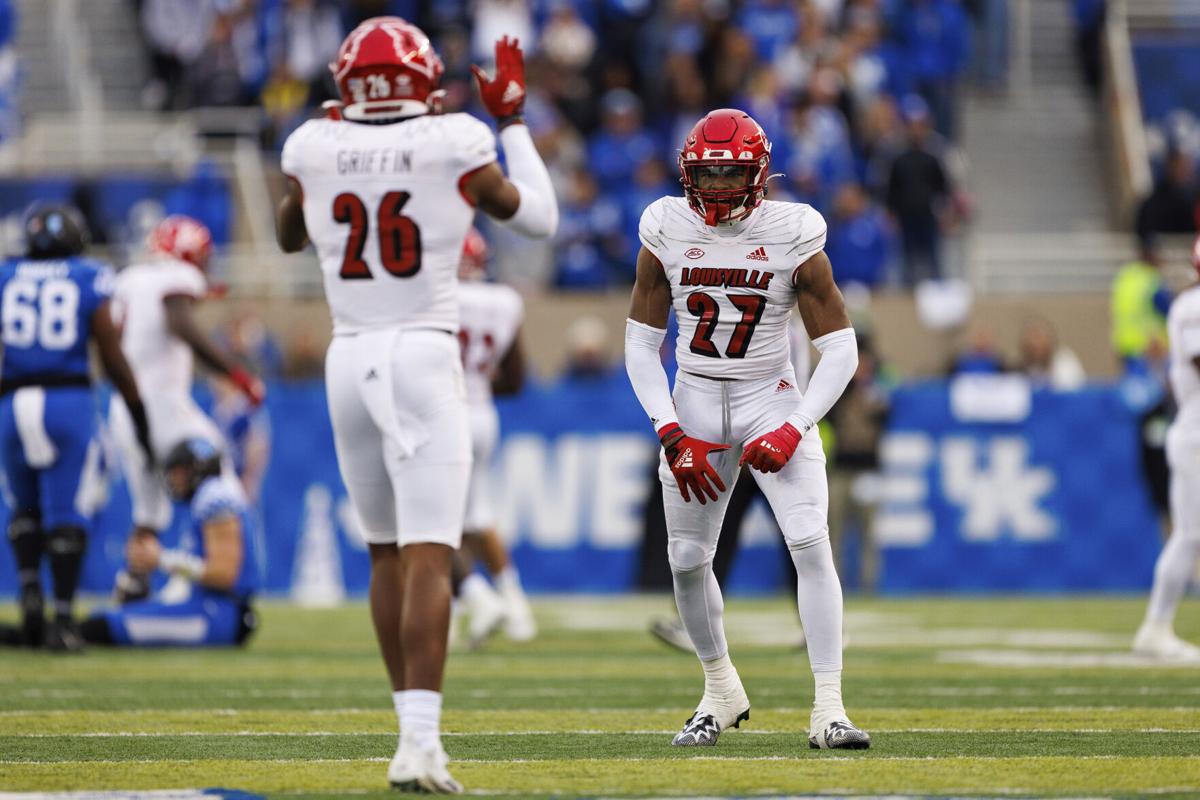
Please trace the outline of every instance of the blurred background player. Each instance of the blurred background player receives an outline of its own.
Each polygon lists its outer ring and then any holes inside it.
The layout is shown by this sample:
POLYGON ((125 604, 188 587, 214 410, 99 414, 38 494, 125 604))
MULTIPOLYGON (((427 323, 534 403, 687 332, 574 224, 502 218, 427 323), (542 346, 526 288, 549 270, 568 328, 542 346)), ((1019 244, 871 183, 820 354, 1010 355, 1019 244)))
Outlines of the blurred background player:
POLYGON ((671 743, 677 746, 714 746, 721 732, 749 718, 750 702, 729 656, 723 623, 723 598, 710 566, 728 499, 726 480, 732 485, 741 466, 748 464, 777 517, 798 575, 798 603, 816 689, 808 740, 813 748, 864 749, 871 738, 849 721, 841 699, 842 639, 842 594, 828 537, 826 465, 816 427, 845 389, 857 366, 855 335, 823 249, 827 229, 820 214, 805 204, 765 201, 771 145, 760 126, 743 111, 719 108, 694 125, 678 158, 686 198, 664 197, 643 212, 639 233, 642 243, 626 336, 626 365, 633 388, 660 437, 664 452, 660 467, 676 605, 705 672, 705 690, 696 710, 671 743), (788 320, 795 305, 821 357, 803 395, 789 359, 788 320), (672 397, 659 354, 672 304, 679 323, 676 358, 679 368, 672 397), (721 454, 731 447, 721 442, 740 442, 741 458, 721 454))
POLYGON ((88 243, 88 230, 75 208, 39 204, 28 212, 23 224, 26 245, 25 258, 6 262, 0 268, 0 327, 4 350, 0 387, 0 459, 4 472, 5 501, 11 511, 9 538, 20 578, 21 642, 67 652, 83 646, 72 613, 94 509, 82 508, 83 485, 98 468, 97 409, 89 371, 88 341, 95 339, 105 371, 124 400, 133 446, 152 464, 147 416, 132 372, 121 351, 118 332, 113 326, 110 308, 114 274, 108 265, 80 257, 88 243), (47 556, 54 587, 54 618, 46 629, 40 575, 43 556, 47 556))
MULTIPOLYGON (((223 438, 192 397, 194 358, 237 386, 254 406, 263 402, 265 386, 209 340, 194 318, 194 306, 210 293, 205 272, 213 250, 210 232, 200 221, 175 214, 160 221, 147 239, 148 260, 127 267, 117 276, 113 315, 122 332, 121 343, 139 384, 146 390, 146 402, 156 456, 160 461, 176 444, 191 438, 204 438, 218 451, 223 438)), ((133 537, 157 536, 171 523, 171 504, 161 473, 148 464, 134 443, 128 410, 115 399, 110 410, 110 427, 118 447, 133 505, 133 537)), ((146 576, 132 569, 117 576, 117 600, 145 598, 150 591, 146 576)))
POLYGON ((225 444, 227 457, 252 508, 258 505, 263 481, 269 463, 272 429, 266 406, 255 403, 231 381, 215 375, 210 382, 213 393, 212 418, 225 444))
POLYGON ((503 38, 495 45, 495 78, 473 66, 484 106, 496 120, 511 179, 499 168, 492 129, 468 114, 439 114, 442 62, 422 30, 394 16, 363 21, 345 40, 332 67, 343 105, 337 113, 307 122, 288 138, 282 153, 282 169, 290 182, 277 216, 277 237, 283 251, 299 251, 312 242, 317 250, 335 329, 326 365, 326 388, 339 468, 369 547, 372 566, 369 598, 377 636, 390 678, 402 736, 387 773, 390 784, 404 791, 460 793, 463 787, 451 777, 440 738, 441 694, 450 617, 452 559, 461 542, 471 456, 468 408, 462 388, 457 273, 475 207, 517 233, 541 239, 553 236, 559 216, 550 177, 524 124, 525 76, 523 55, 515 40, 503 38))
MULTIPOLYGON (((1166 435, 1166 454, 1170 469, 1169 494, 1173 529, 1158 559, 1145 618, 1134 639, 1133 648, 1137 654, 1172 662, 1181 661, 1200 664, 1200 648, 1179 638, 1173 630, 1176 612, 1200 561, 1200 286, 1194 285, 1178 296, 1170 306, 1167 323, 1170 346, 1170 382, 1179 410, 1166 435)), ((1200 274, 1200 238, 1193 247, 1192 260, 1194 268, 1200 274)))
POLYGON ((148 599, 128 602, 113 609, 95 612, 80 625, 83 638, 90 643, 99 645, 204 647, 242 645, 257 626, 251 602, 261 583, 260 559, 249 506, 239 483, 231 475, 223 474, 221 454, 207 439, 191 438, 173 447, 161 465, 171 497, 189 508, 188 528, 177 549, 164 549, 155 536, 132 537, 127 544, 128 564, 138 574, 165 573, 184 586, 178 597, 168 596, 167 589, 148 599))
POLYGON ((493 397, 519 393, 524 381, 524 358, 519 336, 525 309, 520 295, 509 286, 486 282, 487 242, 474 228, 467 234, 459 276, 460 329, 459 333, 470 418, 473 463, 468 491, 462 546, 471 570, 461 583, 461 594, 469 616, 468 624, 473 645, 501 624, 507 637, 524 643, 536 637, 536 624, 516 568, 496 529, 496 515, 491 483, 492 458, 499 439, 499 418, 493 397), (495 592, 473 568, 474 561, 483 562, 495 584, 495 592))

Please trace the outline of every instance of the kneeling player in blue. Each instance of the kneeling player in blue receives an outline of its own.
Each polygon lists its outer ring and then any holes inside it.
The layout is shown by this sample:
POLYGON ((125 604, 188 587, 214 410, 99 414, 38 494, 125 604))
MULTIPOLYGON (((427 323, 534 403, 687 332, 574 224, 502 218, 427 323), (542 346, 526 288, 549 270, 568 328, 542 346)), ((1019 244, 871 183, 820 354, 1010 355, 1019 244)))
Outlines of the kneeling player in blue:
POLYGON ((156 536, 133 537, 127 547, 130 566, 142 573, 166 572, 172 579, 163 590, 147 599, 96 613, 82 623, 81 632, 88 643, 127 646, 226 646, 243 644, 257 626, 251 604, 260 583, 259 560, 248 504, 237 480, 221 474, 220 454, 209 442, 199 438, 187 440, 172 448, 163 467, 172 499, 189 504, 191 524, 178 549, 163 549, 156 536))
POLYGON ((89 501, 88 480, 100 459, 95 439, 97 411, 90 380, 88 341, 95 340, 106 371, 130 409, 139 444, 148 451, 149 434, 147 420, 134 378, 122 351, 109 307, 114 275, 108 265, 80 257, 88 242, 87 228, 78 212, 68 207, 38 205, 24 219, 26 256, 0 264, 0 325, 4 349, 3 368, 0 372, 0 455, 5 500, 11 512, 8 533, 20 580, 21 629, 4 638, 10 642, 62 651, 76 651, 83 647, 71 615, 95 502, 89 501), (42 556, 47 557, 54 586, 54 618, 46 627, 41 579, 42 556))

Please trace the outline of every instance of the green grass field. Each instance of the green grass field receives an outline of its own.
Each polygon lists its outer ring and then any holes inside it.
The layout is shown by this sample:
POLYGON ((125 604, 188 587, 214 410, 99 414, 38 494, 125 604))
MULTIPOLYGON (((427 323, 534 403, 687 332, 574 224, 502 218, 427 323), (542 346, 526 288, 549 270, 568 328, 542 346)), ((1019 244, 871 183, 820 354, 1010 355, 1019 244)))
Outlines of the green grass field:
MULTIPOLYGON (((726 619, 734 658, 753 703, 751 723, 723 735, 717 748, 676 749, 668 743, 699 697, 702 679, 695 658, 666 649, 643 632, 648 618, 669 608, 665 598, 587 598, 539 602, 542 637, 523 647, 498 640, 479 653, 454 652, 450 660, 444 728, 455 775, 473 793, 504 796, 719 796, 836 794, 1077 796, 1200 796, 1200 669, 1141 664, 1126 649, 1143 609, 1142 599, 944 599, 848 601, 845 699, 852 718, 874 735, 871 751, 840 754, 808 750, 806 736, 812 688, 805 654, 790 645, 798 626, 786 600, 729 600, 726 619)), ((267 604, 259 636, 245 652, 99 652, 70 658, 14 651, 0 653, 0 792, 169 789, 221 787, 274 796, 388 795, 384 772, 395 745, 395 719, 363 605, 316 611, 267 604)), ((1181 613, 1180 634, 1200 638, 1200 611, 1193 600, 1181 613)))

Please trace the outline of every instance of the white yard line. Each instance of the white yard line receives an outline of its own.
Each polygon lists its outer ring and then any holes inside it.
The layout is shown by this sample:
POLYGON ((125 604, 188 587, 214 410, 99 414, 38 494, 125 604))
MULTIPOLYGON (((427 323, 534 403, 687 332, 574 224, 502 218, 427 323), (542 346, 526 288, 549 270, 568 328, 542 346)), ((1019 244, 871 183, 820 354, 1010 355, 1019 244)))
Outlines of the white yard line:
MULTIPOLYGON (((111 713, 143 715, 192 713, 210 716, 227 716, 275 714, 331 715, 346 714, 374 715, 392 717, 394 710, 383 706, 373 708, 357 707, 302 709, 222 708, 214 709, 182 706, 167 708, 94 709, 22 709, 0 710, 0 717, 37 717, 111 713)), ((914 709, 906 707, 870 707, 864 710, 877 714, 923 714, 943 711, 952 712, 975 711, 1020 714, 1065 712, 1123 712, 1146 711, 1189 712, 1200 711, 1200 706, 1189 705, 1159 706, 1088 705, 955 707, 914 709)), ((633 714, 688 714, 683 705, 668 707, 598 707, 557 709, 535 708, 473 709, 454 709, 446 712, 451 715, 458 713, 490 713, 535 714, 562 713, 567 715, 624 713, 633 714)), ((1200 688, 1184 687, 1173 689, 1149 687, 1123 691, 1119 688, 1057 687, 1050 693, 1058 695, 1079 695, 1096 693, 1141 695, 1200 694, 1200 688)), ((810 714, 811 707, 773 706, 764 710, 780 714, 810 714)), ((988 694, 999 694, 1007 690, 1001 687, 979 687, 989 689, 988 694)), ((1021 690, 1008 690, 1012 694, 1022 695, 1021 690)), ((965 691, 956 695, 973 696, 965 691)))
MULTIPOLYGON (((396 731, 244 731, 167 731, 161 732, 139 731, 99 731, 64 733, 37 732, 33 733, 0 734, 0 738, 37 739, 66 738, 250 737, 277 738, 302 737, 395 737, 396 731)), ((1200 728, 1175 729, 1158 727, 1148 728, 953 728, 942 727, 884 728, 871 727, 870 732, 876 734, 1009 734, 1029 733, 1050 734, 1200 734, 1200 728)), ((580 736, 659 735, 668 736, 676 734, 677 730, 622 730, 577 729, 573 730, 479 731, 442 731, 442 737, 500 737, 569 735, 580 736)), ((805 735, 807 731, 799 729, 741 729, 728 735, 805 735)))
MULTIPOLYGON (((289 758, 259 759, 249 758, 161 759, 26 760, 8 759, 0 760, 0 766, 40 764, 44 765, 101 764, 197 764, 234 761, 249 764, 305 764, 390 762, 388 757, 366 757, 362 758, 289 758)), ((991 761, 1039 760, 1064 758, 1056 755, 998 756, 866 756, 858 754, 839 754, 826 751, 820 755, 825 760, 831 759, 851 761, 888 762, 991 761)), ((646 762, 673 762, 681 760, 673 757, 641 757, 517 759, 453 759, 450 763, 510 765, 561 762, 575 763, 646 762)), ((801 762, 815 757, 807 754, 802 756, 690 756, 686 760, 745 762, 791 761, 801 762)), ((1068 757, 1076 761, 1111 761, 1115 760, 1150 761, 1185 758, 1191 760, 1200 760, 1200 755, 1188 756, 1077 755, 1068 757)))

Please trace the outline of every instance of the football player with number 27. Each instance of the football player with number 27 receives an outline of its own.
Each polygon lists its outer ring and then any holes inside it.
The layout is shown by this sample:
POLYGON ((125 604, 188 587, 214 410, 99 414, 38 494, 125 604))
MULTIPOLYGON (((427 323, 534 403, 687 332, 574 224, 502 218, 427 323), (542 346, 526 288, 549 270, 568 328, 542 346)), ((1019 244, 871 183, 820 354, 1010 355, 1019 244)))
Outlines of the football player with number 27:
POLYGON ((551 182, 522 118, 525 90, 523 55, 516 42, 505 38, 496 43, 495 77, 475 68, 483 104, 496 121, 510 176, 497 163, 496 136, 488 125, 464 113, 439 114, 442 64, 424 32, 398 17, 369 18, 347 36, 332 67, 342 100, 325 119, 309 120, 289 137, 281 154, 290 189, 279 209, 277 231, 280 247, 292 253, 311 241, 317 250, 334 327, 326 365, 327 394, 339 468, 369 546, 372 569, 369 599, 377 636, 392 684, 401 733, 397 750, 388 770, 389 783, 403 791, 457 793, 463 789, 450 775, 440 739, 441 694, 450 614, 450 561, 461 540, 472 452, 458 340, 457 274, 464 241, 477 208, 518 233, 539 238, 552 236, 559 216, 551 182))
POLYGON ((626 335, 626 365, 633 388, 660 437, 663 449, 660 469, 668 533, 668 553, 678 610, 703 666, 705 689, 699 704, 672 743, 679 746, 714 746, 721 732, 749 718, 750 703, 728 651, 723 624, 723 600, 711 566, 729 492, 743 463, 750 466, 779 523, 798 574, 798 605, 816 683, 808 738, 812 748, 865 749, 871 738, 849 721, 841 699, 842 641, 842 594, 828 537, 825 461, 816 425, 844 391, 857 366, 856 339, 824 250, 826 224, 819 213, 805 204, 765 200, 771 145, 759 125, 743 111, 723 109, 710 112, 694 126, 678 158, 686 197, 663 197, 646 208, 640 223, 641 246, 626 335), (821 358, 803 395, 789 360, 788 317, 795 304, 821 358), (677 372, 673 397, 659 355, 671 307, 678 318, 677 372))

